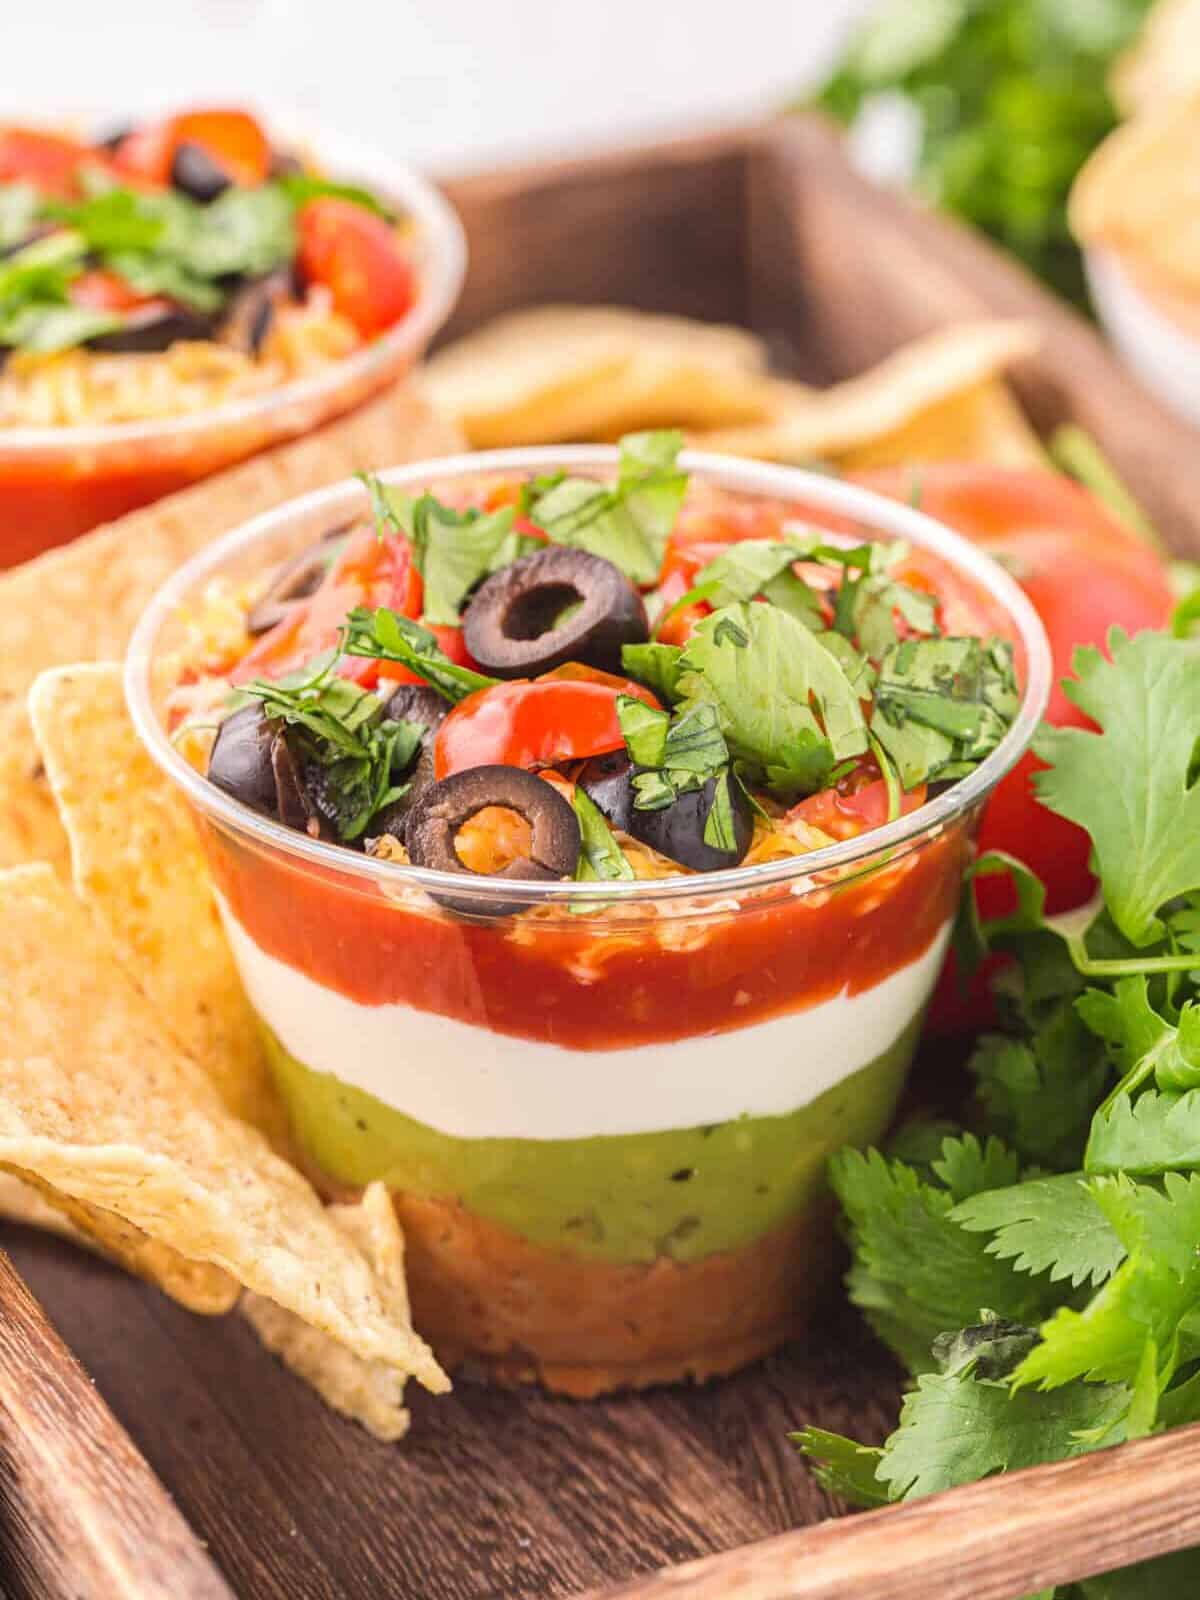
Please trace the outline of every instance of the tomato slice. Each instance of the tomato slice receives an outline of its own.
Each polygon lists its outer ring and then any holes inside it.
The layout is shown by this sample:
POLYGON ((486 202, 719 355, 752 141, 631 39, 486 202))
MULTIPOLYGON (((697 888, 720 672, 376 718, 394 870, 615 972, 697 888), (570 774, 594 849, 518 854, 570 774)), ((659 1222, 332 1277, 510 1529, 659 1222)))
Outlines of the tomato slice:
POLYGON ((77 175, 80 167, 87 164, 104 166, 107 160, 102 153, 76 140, 42 131, 12 126, 0 128, 0 183, 23 182, 31 183, 43 194, 62 199, 75 198, 78 192, 77 175))
MULTIPOLYGON (((789 819, 798 819, 840 841, 854 838, 865 832, 882 826, 888 821, 889 803, 887 784, 881 779, 873 779, 854 789, 825 789, 800 802, 788 812, 789 819)), ((926 786, 920 785, 901 796, 901 814, 907 814, 925 803, 926 786)))
POLYGON ((93 269, 83 273, 71 283, 69 291, 70 299, 75 304, 99 310, 118 312, 151 307, 167 308, 171 302, 162 297, 142 294, 117 274, 103 269, 93 269))
POLYGON ((657 699, 641 685, 606 674, 596 674, 596 681, 576 676, 547 677, 539 680, 507 682, 479 691, 460 702, 441 724, 435 741, 434 760, 436 778, 481 765, 502 764, 534 770, 615 750, 624 744, 615 706, 619 695, 632 695, 657 708, 657 699))
POLYGON ((121 141, 113 155, 113 165, 127 177, 157 186, 169 185, 174 157, 180 143, 200 145, 237 186, 258 186, 269 177, 273 160, 272 146, 261 124, 248 112, 236 108, 196 110, 134 130, 121 141))
POLYGON ((391 224, 354 202, 335 197, 322 197, 307 202, 298 212, 298 264, 305 279, 328 289, 336 311, 347 318, 365 338, 373 338, 399 321, 415 303, 417 288, 414 267, 391 224))
MULTIPOLYGON (((389 607, 408 617, 419 616, 423 585, 413 565, 408 541, 402 538, 379 540, 372 529, 364 528, 351 536, 320 588, 253 646, 230 675, 235 685, 258 676, 276 679, 296 670, 317 655, 335 645, 348 613, 357 606, 389 607)), ((339 664, 339 673, 370 688, 378 681, 383 663, 372 659, 348 657, 339 664)))

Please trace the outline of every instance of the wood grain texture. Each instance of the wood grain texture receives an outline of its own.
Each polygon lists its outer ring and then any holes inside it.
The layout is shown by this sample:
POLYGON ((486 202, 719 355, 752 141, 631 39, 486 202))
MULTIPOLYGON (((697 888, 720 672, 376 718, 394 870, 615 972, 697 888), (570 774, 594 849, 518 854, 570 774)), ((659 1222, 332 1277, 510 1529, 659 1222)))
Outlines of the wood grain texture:
POLYGON ((233 1600, 229 1590, 167 1494, 52 1327, 7 1258, 0 1253, 0 1568, 6 1600, 233 1600))
POLYGON ((1200 1542, 1200 1424, 1168 1435, 974 1484, 957 1491, 788 1534, 579 1598, 583 1600, 852 1600, 885 1595, 890 1600, 1003 1600, 1103 1573, 1121 1565, 1186 1549, 1200 1542))

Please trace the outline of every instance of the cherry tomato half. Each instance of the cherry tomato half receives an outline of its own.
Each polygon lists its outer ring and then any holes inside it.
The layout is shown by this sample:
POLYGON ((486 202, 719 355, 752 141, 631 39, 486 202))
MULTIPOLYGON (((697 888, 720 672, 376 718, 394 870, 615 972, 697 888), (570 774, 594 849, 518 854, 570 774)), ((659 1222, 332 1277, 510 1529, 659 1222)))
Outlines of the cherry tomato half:
POLYGON ((124 138, 112 156, 113 165, 125 177, 159 187, 169 185, 174 157, 180 143, 200 145, 236 185, 253 186, 263 183, 269 176, 274 155, 268 137, 259 122, 249 113, 236 109, 196 110, 136 129, 124 138))
POLYGON ((86 145, 70 138, 35 130, 9 126, 0 128, 0 183, 25 182, 33 184, 41 193, 61 199, 74 198, 77 194, 77 174, 82 165, 105 165, 105 156, 86 145))
POLYGON ((165 298, 145 295, 136 290, 124 279, 115 273, 102 269, 93 269, 84 272, 70 284, 69 294, 72 303, 98 310, 119 312, 154 306, 165 308, 170 304, 165 298))
POLYGON ((439 780, 457 771, 488 764, 505 764, 533 770, 616 750, 624 743, 615 705, 619 694, 632 695, 657 708, 658 702, 645 687, 604 673, 586 677, 573 675, 497 684, 465 698, 443 721, 436 737, 434 754, 435 774, 439 780))
MULTIPOLYGON (((363 528, 351 536, 319 589, 255 644, 230 675, 235 684, 260 676, 276 679, 299 668, 315 656, 335 645, 348 613, 357 606, 388 607, 414 619, 420 612, 423 584, 412 563, 408 541, 401 538, 379 540, 372 529, 363 528)), ((348 657, 339 665, 339 673, 369 688, 378 682, 383 664, 374 659, 348 657)))
MULTIPOLYGON (((853 788, 824 790, 800 802, 788 813, 789 817, 798 819, 840 841, 854 838, 867 831, 883 826, 888 821, 889 805, 887 786, 882 779, 876 778, 853 788)), ((901 811, 904 815, 918 808, 925 800, 925 786, 921 785, 901 796, 901 811)))
POLYGON ((412 263, 391 226, 385 220, 353 202, 335 197, 321 197, 308 202, 298 212, 298 263, 304 279, 328 289, 336 311, 347 318, 365 338, 372 338, 392 326, 406 314, 416 300, 416 278, 412 263))

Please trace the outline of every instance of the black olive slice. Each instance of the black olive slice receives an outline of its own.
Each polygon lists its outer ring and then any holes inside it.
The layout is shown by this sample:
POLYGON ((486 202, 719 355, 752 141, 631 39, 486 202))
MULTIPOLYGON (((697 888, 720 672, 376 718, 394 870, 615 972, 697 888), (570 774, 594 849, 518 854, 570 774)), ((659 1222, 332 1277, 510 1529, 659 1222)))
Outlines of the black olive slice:
POLYGON ((119 327, 85 341, 90 349, 112 353, 156 353, 164 351, 177 342, 211 339, 214 331, 212 319, 183 306, 151 306, 130 311, 119 327))
POLYGON ((580 771, 576 781, 590 797, 612 827, 629 833, 634 794, 632 780, 635 769, 625 751, 620 750, 590 758, 580 771))
POLYGON ((319 587, 329 567, 334 554, 331 544, 346 534, 348 526, 339 526, 328 531, 317 541, 284 562, 277 570, 267 590, 246 615, 245 626, 248 634, 256 636, 269 631, 285 619, 297 603, 310 597, 319 587))
POLYGON ((293 275, 290 268, 284 268, 243 284, 232 296, 221 319, 219 334, 221 341, 255 357, 259 355, 275 321, 280 306, 285 305, 294 299, 293 275))
MULTIPOLYGON (((524 769, 501 765, 487 765, 458 772, 434 784, 410 814, 405 839, 411 860, 418 866, 459 873, 479 880, 512 879, 543 881, 560 880, 574 875, 580 851, 580 830, 573 808, 553 786, 524 769), (471 818, 489 807, 505 808, 519 814, 531 827, 530 851, 493 875, 474 874, 461 860, 456 849, 457 834, 471 818)), ((449 909, 477 916, 502 916, 521 910, 523 901, 489 903, 439 894, 435 898, 449 909)))
POLYGON ((648 639, 647 617, 640 596, 617 566, 600 557, 567 546, 555 546, 527 555, 486 579, 470 602, 463 619, 464 642, 483 671, 504 679, 530 676, 573 661, 616 673, 621 670, 621 646, 648 639))
POLYGON ((185 140, 177 146, 171 162, 170 179, 172 186, 200 203, 210 203, 233 184, 229 174, 208 152, 202 145, 185 140))
POLYGON ((699 789, 682 793, 667 807, 657 810, 631 809, 627 831, 671 860, 699 872, 711 872, 739 865, 748 850, 753 836, 753 809, 740 784, 733 780, 729 783, 733 814, 734 848, 729 851, 718 850, 704 841, 704 830, 719 778, 711 778, 699 789))
POLYGON ((422 723, 426 730, 424 743, 429 742, 430 736, 445 718, 449 710, 448 702, 433 688, 424 684, 401 684, 391 695, 385 704, 385 714, 390 720, 422 723))
POLYGON ((208 779, 233 798, 267 815, 279 816, 276 774, 273 758, 273 746, 280 733, 279 723, 266 717, 260 704, 254 703, 242 707, 230 715, 221 723, 209 758, 208 779))

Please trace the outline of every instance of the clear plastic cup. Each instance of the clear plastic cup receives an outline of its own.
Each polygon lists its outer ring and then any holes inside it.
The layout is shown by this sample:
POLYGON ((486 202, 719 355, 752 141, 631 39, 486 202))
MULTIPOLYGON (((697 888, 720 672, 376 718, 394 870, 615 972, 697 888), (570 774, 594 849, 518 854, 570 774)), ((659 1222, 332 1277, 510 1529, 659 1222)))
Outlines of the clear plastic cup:
POLYGON ((299 436, 359 407, 411 367, 449 316, 461 289, 466 263, 465 236, 455 213, 436 189, 415 171, 337 137, 283 126, 275 119, 271 131, 291 147, 311 148, 329 174, 366 183, 414 221, 413 241, 420 291, 412 310, 384 334, 347 357, 304 378, 194 414, 136 422, 77 427, 0 427, 0 569, 16 564, 287 439, 299 436))
MULTIPOLYGON (((389 1184, 405 1231, 415 1320, 451 1364, 470 1363, 502 1381, 537 1380, 572 1394, 727 1372, 793 1336, 828 1283, 833 1233, 824 1167, 837 1148, 877 1140, 892 1119, 949 934, 978 817, 988 793, 1028 746, 1049 692, 1051 661, 1042 627, 1020 587, 988 557, 917 511, 824 476, 713 456, 684 455, 692 479, 796 505, 799 515, 918 546, 953 566, 955 580, 1015 637, 1024 682, 1020 712, 1002 744, 967 778, 877 831, 794 858, 698 876, 601 884, 475 879, 380 860, 291 831, 237 804, 195 771, 168 741, 161 712, 186 614, 214 577, 255 577, 366 507, 362 486, 349 482, 289 504, 228 535, 179 572, 157 596, 138 627, 126 666, 129 703, 142 739, 195 811, 236 960, 261 1021, 304 1165, 327 1194, 352 1192, 374 1177, 389 1184)), ((563 448, 466 455, 383 474, 407 488, 497 472, 613 471, 614 450, 563 448)))

